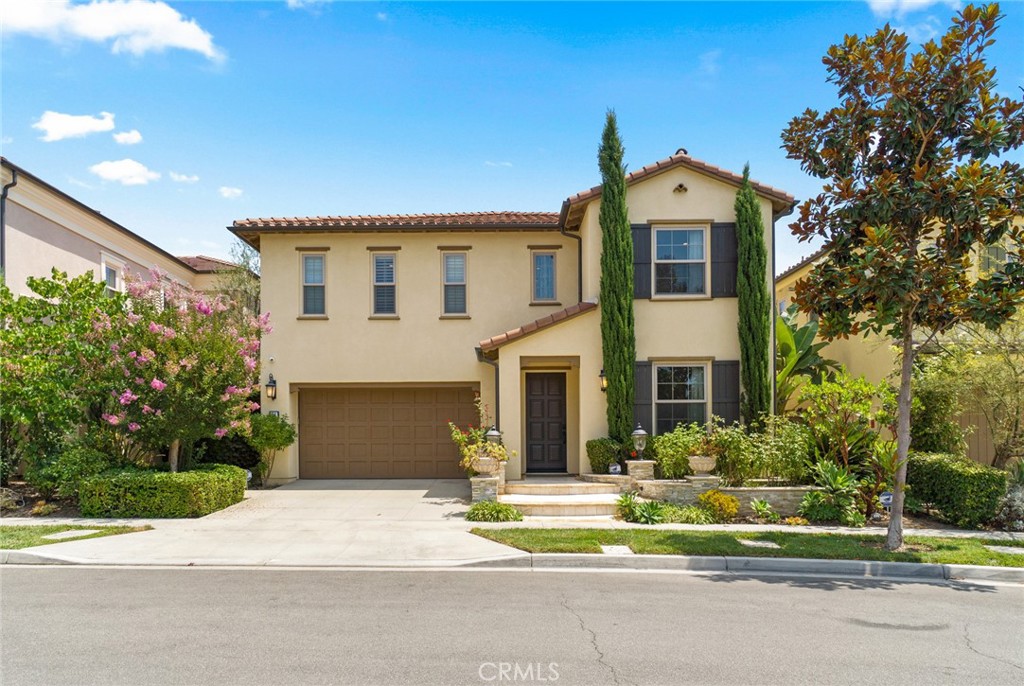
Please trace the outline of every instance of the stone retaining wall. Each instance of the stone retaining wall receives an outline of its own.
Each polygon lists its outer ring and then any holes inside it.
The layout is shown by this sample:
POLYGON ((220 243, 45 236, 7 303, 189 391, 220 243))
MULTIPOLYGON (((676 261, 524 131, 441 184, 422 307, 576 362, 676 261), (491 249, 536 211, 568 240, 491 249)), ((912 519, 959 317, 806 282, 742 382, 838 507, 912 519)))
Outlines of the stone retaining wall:
POLYGON ((795 515, 805 494, 818 488, 809 486, 787 487, 719 487, 719 478, 713 477, 691 477, 679 480, 663 480, 639 481, 637 490, 643 498, 661 500, 681 505, 696 505, 699 497, 703 492, 717 488, 726 494, 736 497, 739 502, 739 516, 753 516, 753 511, 750 504, 753 499, 761 499, 767 501, 777 513, 784 517, 795 515))
POLYGON ((766 500, 772 507, 774 511, 784 517, 795 516, 805 494, 811 491, 821 489, 813 486, 799 486, 795 487, 751 487, 721 488, 722 492, 736 497, 740 502, 739 516, 753 516, 753 511, 749 503, 755 499, 766 500))
POLYGON ((470 501, 474 503, 484 501, 496 501, 499 491, 499 478, 496 476, 475 476, 470 478, 472 494, 470 501))

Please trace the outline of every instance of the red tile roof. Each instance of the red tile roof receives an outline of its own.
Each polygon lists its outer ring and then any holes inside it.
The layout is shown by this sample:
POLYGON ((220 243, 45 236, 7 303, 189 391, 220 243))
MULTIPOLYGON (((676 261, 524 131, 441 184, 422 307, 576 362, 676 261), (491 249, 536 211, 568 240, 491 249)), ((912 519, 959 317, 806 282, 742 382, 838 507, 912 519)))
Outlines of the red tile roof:
MULTIPOLYGON (((669 170, 677 166, 683 166, 733 184, 738 185, 742 183, 742 176, 680 152, 667 158, 646 166, 627 175, 626 180, 627 184, 633 183, 649 176, 669 170)), ((796 202, 795 198, 782 190, 760 183, 751 179, 751 184, 757 193, 784 204, 791 205, 796 202)), ((571 205, 599 197, 601 193, 602 186, 598 185, 569 197, 564 203, 571 205)))
POLYGON ((496 212, 441 213, 437 214, 379 215, 295 217, 289 218, 253 218, 237 220, 233 223, 234 228, 245 229, 255 228, 314 229, 390 229, 465 228, 558 229, 558 213, 537 212, 501 211, 496 212))
POLYGON ((194 270, 201 273, 211 273, 229 270, 235 268, 237 265, 231 262, 207 256, 200 255, 196 256, 180 256, 176 258, 185 263, 194 270))
POLYGON ((532 322, 482 341, 478 344, 483 353, 495 350, 503 345, 587 312, 597 309, 597 304, 589 302, 581 302, 532 322))

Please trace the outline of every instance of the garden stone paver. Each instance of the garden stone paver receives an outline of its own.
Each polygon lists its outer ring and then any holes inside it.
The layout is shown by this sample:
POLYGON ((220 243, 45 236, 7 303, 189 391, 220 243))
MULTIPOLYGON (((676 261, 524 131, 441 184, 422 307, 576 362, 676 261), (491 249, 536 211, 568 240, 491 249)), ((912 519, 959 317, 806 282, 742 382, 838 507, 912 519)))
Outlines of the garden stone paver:
POLYGON ((99 533, 100 529, 84 529, 82 530, 73 530, 55 533, 41 536, 41 538, 52 540, 59 540, 76 538, 93 534, 99 533))
POLYGON ((780 547, 777 543, 770 541, 763 541, 744 539, 737 539, 740 544, 747 547, 758 548, 764 548, 779 549, 780 547))
POLYGON ((607 555, 634 555, 633 551, 628 546, 618 545, 602 545, 601 548, 603 553, 607 555))
POLYGON ((1024 555, 1024 548, 1019 547, 1003 546, 985 545, 984 547, 994 552, 1017 555, 1024 555))

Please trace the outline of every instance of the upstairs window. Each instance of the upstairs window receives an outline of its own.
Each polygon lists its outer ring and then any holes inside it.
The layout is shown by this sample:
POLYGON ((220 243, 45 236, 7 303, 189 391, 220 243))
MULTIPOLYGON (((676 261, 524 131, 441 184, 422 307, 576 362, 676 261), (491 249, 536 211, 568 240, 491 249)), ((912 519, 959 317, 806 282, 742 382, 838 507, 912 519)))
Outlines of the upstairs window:
POLYGON ((372 257, 373 297, 373 315, 397 315, 396 280, 396 254, 374 253, 372 257))
POLYGON ((692 229, 655 229, 654 271, 655 295, 703 295, 707 294, 706 283, 706 231, 702 227, 692 229))
POLYGON ((121 282, 119 270, 115 267, 106 264, 105 269, 105 292, 109 297, 119 292, 120 292, 120 282, 121 282))
POLYGON ((1000 245, 989 245, 981 247, 980 271, 987 274, 1001 269, 1009 262, 1007 249, 1000 245))
POLYGON ((302 256, 302 315, 317 316, 326 315, 325 302, 325 255, 315 254, 307 254, 302 256))
POLYGON ((533 252, 533 280, 532 301, 537 302, 553 302, 557 300, 556 293, 556 254, 552 252, 533 252))
POLYGON ((466 253, 442 253, 443 269, 443 315, 459 315, 467 313, 467 284, 466 253))

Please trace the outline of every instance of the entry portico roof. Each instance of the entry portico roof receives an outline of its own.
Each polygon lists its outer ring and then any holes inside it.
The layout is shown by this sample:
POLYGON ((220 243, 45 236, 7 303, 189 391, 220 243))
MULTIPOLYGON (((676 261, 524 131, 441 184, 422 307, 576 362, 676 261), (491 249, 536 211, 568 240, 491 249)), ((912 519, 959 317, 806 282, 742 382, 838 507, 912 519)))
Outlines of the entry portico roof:
POLYGON ((479 346, 482 353, 492 353, 502 346, 515 340, 519 339, 590 311, 597 309, 597 304, 584 301, 545 316, 537 320, 481 341, 479 346))

